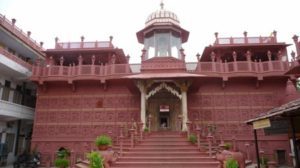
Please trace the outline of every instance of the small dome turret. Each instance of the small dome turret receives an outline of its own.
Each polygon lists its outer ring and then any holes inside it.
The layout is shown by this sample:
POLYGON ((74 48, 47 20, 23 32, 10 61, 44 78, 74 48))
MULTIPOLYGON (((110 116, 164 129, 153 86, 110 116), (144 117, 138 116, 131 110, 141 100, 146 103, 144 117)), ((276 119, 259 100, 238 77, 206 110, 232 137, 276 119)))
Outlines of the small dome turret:
POLYGON ((161 8, 158 10, 150 14, 147 19, 145 24, 145 28, 137 32, 137 38, 140 43, 144 44, 144 53, 142 58, 146 60, 155 57, 173 57, 179 59, 184 59, 182 55, 180 50, 182 49, 182 43, 184 43, 188 40, 189 32, 180 27, 180 23, 178 18, 176 14, 170 11, 164 10, 164 4, 162 3, 160 4, 161 8))
POLYGON ((146 26, 148 26, 154 24, 172 24, 179 25, 180 23, 178 18, 176 14, 170 11, 165 10, 164 8, 164 4, 162 3, 160 4, 161 8, 161 9, 154 12, 149 15, 146 21, 146 26))

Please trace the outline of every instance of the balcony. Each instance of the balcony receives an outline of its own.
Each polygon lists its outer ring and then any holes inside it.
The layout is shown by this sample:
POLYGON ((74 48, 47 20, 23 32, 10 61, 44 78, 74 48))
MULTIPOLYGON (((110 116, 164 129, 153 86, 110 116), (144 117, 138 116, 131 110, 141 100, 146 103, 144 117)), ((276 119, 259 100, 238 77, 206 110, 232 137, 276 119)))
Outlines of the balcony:
POLYGON ((34 118, 34 108, 32 108, 24 106, 10 102, 6 101, 0 100, 0 116, 3 116, 4 119, 26 119, 33 120, 34 118))
POLYGON ((263 37, 259 36, 261 37, 237 37, 221 38, 217 38, 214 44, 215 45, 236 45, 253 44, 276 44, 277 42, 276 37, 271 36, 267 37, 263 37))
POLYGON ((25 61, 13 54, 9 52, 3 48, 0 47, 0 54, 13 61, 26 68, 29 70, 31 70, 31 64, 29 64, 29 63, 25 61))
POLYGON ((42 55, 44 55, 44 54, 40 52, 44 50, 41 46, 40 44, 39 44, 34 40, 27 34, 25 33, 19 28, 15 25, 15 19, 14 22, 9 21, 5 16, 0 14, 0 25, 6 29, 8 31, 13 34, 18 38, 24 42, 26 44, 42 55))
POLYGON ((45 81, 67 81, 70 83, 75 80, 99 80, 104 81, 107 79, 117 78, 123 75, 131 74, 132 73, 129 64, 112 64, 108 65, 88 65, 66 66, 57 66, 55 65, 43 67, 39 66, 33 66, 33 69, 31 79, 35 81, 39 81, 39 83, 43 83, 45 81))
POLYGON ((61 42, 62 43, 56 43, 55 48, 56 49, 91 49, 108 48, 113 48, 113 46, 111 42, 109 41, 97 41, 93 42, 69 42, 65 43, 61 42))
POLYGON ((199 62, 195 71, 189 71, 191 72, 204 74, 208 76, 232 77, 239 76, 248 76, 259 77, 260 79, 267 76, 279 76, 283 75, 287 71, 289 67, 288 62, 280 61, 275 61, 255 62, 249 61, 245 61, 227 62, 223 63, 219 62, 199 62))

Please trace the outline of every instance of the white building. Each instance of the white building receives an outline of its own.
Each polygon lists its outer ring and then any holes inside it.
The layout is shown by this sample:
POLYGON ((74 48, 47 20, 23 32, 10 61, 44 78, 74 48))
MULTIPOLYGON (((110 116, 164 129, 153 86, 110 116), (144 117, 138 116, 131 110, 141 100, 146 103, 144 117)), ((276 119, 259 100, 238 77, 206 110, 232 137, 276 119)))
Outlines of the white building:
POLYGON ((15 25, 17 20, 13 19, 10 21, 0 14, 0 166, 8 164, 14 160, 17 155, 29 149, 33 122, 36 97, 36 86, 28 80, 31 74, 31 64, 37 59, 43 60, 44 56, 42 47, 42 43, 38 44, 33 40, 30 37, 31 32, 25 33, 15 25))

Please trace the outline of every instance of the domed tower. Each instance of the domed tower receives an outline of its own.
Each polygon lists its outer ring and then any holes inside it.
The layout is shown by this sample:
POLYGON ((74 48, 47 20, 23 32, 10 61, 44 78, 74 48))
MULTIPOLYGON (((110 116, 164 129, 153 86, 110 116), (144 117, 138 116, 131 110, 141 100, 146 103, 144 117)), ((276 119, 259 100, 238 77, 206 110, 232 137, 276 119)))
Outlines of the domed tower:
POLYGON ((147 19, 145 24, 145 28, 138 32, 137 33, 138 42, 145 45, 144 46, 142 58, 142 61, 144 61, 154 57, 171 57, 179 59, 184 61, 184 55, 182 47, 182 43, 184 43, 188 40, 189 32, 181 28, 179 20, 176 14, 170 11, 164 9, 164 4, 162 3, 160 4, 161 8, 158 10, 150 14, 147 19))

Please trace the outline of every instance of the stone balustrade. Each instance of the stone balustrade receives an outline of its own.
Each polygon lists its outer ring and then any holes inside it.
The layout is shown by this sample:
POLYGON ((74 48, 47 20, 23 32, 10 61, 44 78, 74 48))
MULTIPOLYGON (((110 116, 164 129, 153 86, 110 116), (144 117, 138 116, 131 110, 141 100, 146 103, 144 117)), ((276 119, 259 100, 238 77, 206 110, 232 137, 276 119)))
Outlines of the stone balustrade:
POLYGON ((258 73, 277 72, 283 72, 287 70, 288 70, 288 63, 283 61, 275 60, 277 61, 267 61, 263 62, 259 61, 260 62, 244 61, 224 62, 225 63, 219 62, 198 62, 198 65, 196 70, 194 71, 201 73, 215 72, 223 74, 233 73, 237 72, 254 74, 258 73))
POLYGON ((29 63, 23 60, 17 56, 9 52, 3 48, 0 47, 0 54, 13 61, 21 65, 29 70, 31 70, 32 65, 29 63))
POLYGON ((29 30, 27 33, 26 33, 15 25, 16 21, 16 19, 12 19, 12 21, 9 21, 5 16, 0 14, 0 26, 4 27, 7 30, 13 34, 21 40, 26 44, 33 48, 34 50, 39 52, 40 54, 45 55, 40 51, 43 51, 42 43, 39 44, 34 40, 30 37, 31 33, 29 30))
POLYGON ((74 80, 85 79, 99 79, 99 77, 105 77, 109 78, 110 76, 117 75, 121 75, 130 74, 131 72, 131 68, 130 70, 129 64, 113 64, 109 65, 80 65, 74 66, 76 65, 65 66, 57 65, 37 66, 33 66, 31 79, 34 80, 38 81, 57 80, 65 80, 69 82, 74 80))

